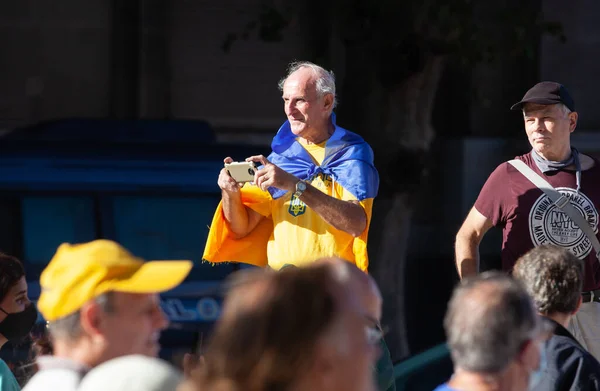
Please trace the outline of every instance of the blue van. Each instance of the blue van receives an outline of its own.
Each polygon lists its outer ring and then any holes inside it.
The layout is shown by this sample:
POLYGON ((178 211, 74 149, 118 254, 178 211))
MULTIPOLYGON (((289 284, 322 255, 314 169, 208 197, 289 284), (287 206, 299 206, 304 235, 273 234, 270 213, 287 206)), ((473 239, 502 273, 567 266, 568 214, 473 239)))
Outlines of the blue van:
MULTIPOLYGON (((201 261, 209 224, 220 197, 220 190, 215 182, 225 156, 241 159, 251 155, 269 153, 264 147, 218 144, 209 124, 199 121, 167 121, 141 120, 133 121, 69 119, 44 123, 5 134, 0 139, 0 213, 4 222, 0 229, 0 250, 19 257, 25 264, 31 299, 36 300, 39 294, 39 275, 59 245, 64 242, 84 242, 102 238, 116 240, 136 255, 149 260, 172 259, 191 259, 196 263, 189 276, 181 286, 162 295, 162 307, 172 323, 161 339, 164 357, 176 360, 179 352, 188 351, 205 338, 219 314, 222 298, 220 287, 224 278, 240 266, 231 264, 212 266, 201 261)), ((3 357, 17 359, 23 359, 23 350, 3 349, 3 357)))

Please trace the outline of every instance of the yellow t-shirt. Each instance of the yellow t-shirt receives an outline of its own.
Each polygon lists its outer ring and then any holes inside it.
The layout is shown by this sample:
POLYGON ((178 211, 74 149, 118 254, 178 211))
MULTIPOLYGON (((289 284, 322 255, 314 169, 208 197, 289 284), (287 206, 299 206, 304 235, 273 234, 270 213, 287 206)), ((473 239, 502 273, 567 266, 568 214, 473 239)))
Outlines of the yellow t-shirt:
POLYGON ((318 144, 304 144, 303 142, 299 142, 311 156, 317 165, 321 165, 324 159, 325 155, 326 147, 325 149, 326 142, 325 140, 325 142, 318 144))
MULTIPOLYGON (((355 257, 353 249, 354 237, 346 232, 338 230, 324 221, 319 215, 308 207, 290 192, 275 200, 270 197, 269 193, 265 192, 264 202, 252 205, 253 210, 272 219, 274 228, 268 244, 267 253, 269 266, 277 270, 286 264, 302 265, 310 263, 318 258, 330 256, 337 256, 355 263, 355 257)), ((332 197, 346 201, 357 200, 355 196, 347 191, 328 175, 320 174, 308 180, 311 185, 332 197)), ((325 155, 325 143, 319 144, 302 145, 320 166, 325 155)), ((370 222, 373 202, 372 198, 359 202, 367 214, 367 229, 370 222)), ((245 191, 262 192, 257 186, 247 184, 245 191)))

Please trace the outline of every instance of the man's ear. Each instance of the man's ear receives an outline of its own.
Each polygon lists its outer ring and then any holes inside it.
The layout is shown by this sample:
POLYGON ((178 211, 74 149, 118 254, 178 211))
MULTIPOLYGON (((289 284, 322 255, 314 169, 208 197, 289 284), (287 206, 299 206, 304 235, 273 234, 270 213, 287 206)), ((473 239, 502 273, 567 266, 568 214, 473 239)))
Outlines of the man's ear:
POLYGON ((527 367, 531 367, 530 363, 534 359, 532 358, 536 353, 537 348, 534 340, 529 340, 523 344, 521 348, 517 357, 518 361, 523 365, 527 367))
POLYGON ((324 111, 326 111, 331 112, 333 109, 334 98, 333 94, 329 93, 327 94, 325 94, 323 98, 323 107, 324 111))
POLYGON ((576 112, 572 112, 567 116, 569 116, 570 128, 570 132, 572 133, 575 129, 577 125, 578 119, 578 113, 576 112))
POLYGON ((332 375, 335 364, 339 359, 339 357, 336 353, 336 349, 332 345, 330 341, 322 341, 317 344, 314 350, 314 355, 311 364, 311 368, 306 372, 311 374, 316 378, 312 379, 318 384, 323 386, 323 389, 335 389, 335 379, 332 375))
POLYGON ((95 336, 103 333, 103 312, 99 305, 95 301, 91 301, 83 305, 80 311, 80 317, 81 327, 86 334, 90 336, 95 336))

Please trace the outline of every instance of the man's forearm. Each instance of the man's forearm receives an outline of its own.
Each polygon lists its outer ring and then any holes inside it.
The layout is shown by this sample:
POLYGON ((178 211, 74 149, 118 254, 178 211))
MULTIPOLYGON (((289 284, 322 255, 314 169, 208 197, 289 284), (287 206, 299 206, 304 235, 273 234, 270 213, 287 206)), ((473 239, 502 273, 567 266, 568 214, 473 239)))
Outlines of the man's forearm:
POLYGON ((300 198, 304 203, 318 214, 329 224, 337 229, 348 233, 356 237, 361 235, 367 227, 367 216, 362 206, 357 203, 336 199, 331 197, 309 184, 307 184, 307 189, 301 194, 300 198))
POLYGON ((222 200, 223 214, 232 233, 238 238, 245 237, 248 233, 248 221, 249 219, 247 210, 241 200, 241 192, 231 193, 222 190, 222 200))
POLYGON ((467 277, 472 276, 477 274, 479 269, 479 245, 477 241, 471 238, 458 235, 456 239, 455 247, 456 265, 458 273, 461 279, 467 277))

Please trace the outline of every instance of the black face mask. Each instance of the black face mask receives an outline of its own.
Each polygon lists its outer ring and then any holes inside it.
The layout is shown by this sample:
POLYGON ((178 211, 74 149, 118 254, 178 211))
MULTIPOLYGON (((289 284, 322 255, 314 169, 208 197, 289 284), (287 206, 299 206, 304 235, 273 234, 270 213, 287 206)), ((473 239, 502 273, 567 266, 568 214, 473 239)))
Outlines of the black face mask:
POLYGON ((38 314, 35 305, 31 304, 23 311, 15 313, 8 313, 0 307, 0 311, 4 312, 7 315, 4 320, 0 322, 0 333, 9 340, 18 339, 26 336, 32 329, 37 319, 38 314))

